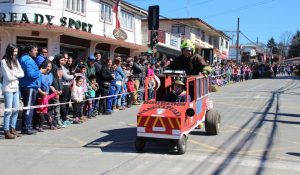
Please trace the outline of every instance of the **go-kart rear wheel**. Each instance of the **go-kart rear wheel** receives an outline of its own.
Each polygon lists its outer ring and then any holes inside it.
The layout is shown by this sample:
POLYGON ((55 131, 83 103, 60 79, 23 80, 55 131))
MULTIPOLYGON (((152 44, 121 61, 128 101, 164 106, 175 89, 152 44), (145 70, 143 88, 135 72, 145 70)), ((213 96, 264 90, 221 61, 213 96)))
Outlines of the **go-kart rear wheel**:
POLYGON ((141 137, 136 137, 135 146, 136 151, 141 152, 143 151, 146 143, 146 139, 141 137))
POLYGON ((182 136, 181 139, 180 138, 177 142, 177 150, 179 155, 181 155, 185 153, 187 149, 187 137, 186 136, 182 136))
POLYGON ((220 127, 221 119, 221 117, 218 111, 212 109, 208 111, 207 112, 205 118, 205 129, 207 134, 210 135, 218 135, 220 127))

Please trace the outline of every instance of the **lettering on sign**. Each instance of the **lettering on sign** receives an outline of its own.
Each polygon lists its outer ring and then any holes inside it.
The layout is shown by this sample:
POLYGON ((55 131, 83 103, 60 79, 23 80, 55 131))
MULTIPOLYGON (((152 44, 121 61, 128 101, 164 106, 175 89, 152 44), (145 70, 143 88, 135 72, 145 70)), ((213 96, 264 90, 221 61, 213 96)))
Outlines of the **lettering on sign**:
MULTIPOLYGON (((0 24, 17 23, 37 24, 41 25, 45 23, 49 25, 50 26, 55 25, 53 24, 53 20, 55 17, 56 16, 39 14, 34 14, 30 19, 26 13, 19 14, 17 13, 0 13, 0 24)), ((75 20, 71 18, 63 17, 61 17, 59 21, 60 21, 60 26, 71 28, 91 33, 91 32, 93 25, 79 20, 75 20)))
POLYGON ((114 37, 118 40, 126 40, 127 39, 127 35, 125 31, 121 29, 114 29, 113 32, 114 37))
POLYGON ((144 114, 144 113, 149 111, 152 110, 160 108, 161 110, 161 108, 164 109, 170 110, 176 117, 180 117, 181 115, 181 113, 176 109, 172 106, 164 105, 160 106, 153 106, 145 109, 139 112, 138 115, 140 115, 144 114))

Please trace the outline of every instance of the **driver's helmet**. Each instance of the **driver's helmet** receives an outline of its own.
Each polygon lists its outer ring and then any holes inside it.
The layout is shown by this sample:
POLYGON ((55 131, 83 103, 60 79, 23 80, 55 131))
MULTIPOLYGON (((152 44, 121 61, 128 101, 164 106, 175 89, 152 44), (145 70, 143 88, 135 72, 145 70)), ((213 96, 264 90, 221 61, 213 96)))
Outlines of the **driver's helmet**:
POLYGON ((186 40, 182 40, 181 47, 181 49, 182 51, 187 50, 192 51, 193 55, 195 52, 195 46, 191 40, 187 39, 186 40))

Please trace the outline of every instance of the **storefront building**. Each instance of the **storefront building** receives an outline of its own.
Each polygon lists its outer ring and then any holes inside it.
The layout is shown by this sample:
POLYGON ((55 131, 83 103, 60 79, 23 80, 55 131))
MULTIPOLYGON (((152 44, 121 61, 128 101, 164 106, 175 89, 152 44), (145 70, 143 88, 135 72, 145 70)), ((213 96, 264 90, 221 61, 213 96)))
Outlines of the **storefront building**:
MULTIPOLYGON (((227 35, 220 31, 216 29, 204 21, 198 18, 175 18, 171 19, 160 19, 160 30, 168 32, 175 36, 179 36, 181 40, 186 39, 190 39, 195 43, 196 49, 196 53, 198 53, 205 57, 207 55, 211 55, 210 62, 218 62, 222 59, 227 59, 229 54, 229 39, 230 39, 227 35)), ((145 25, 143 20, 143 26, 145 25)))
POLYGON ((93 0, 0 0, 0 58, 4 55, 7 44, 11 43, 15 43, 21 48, 27 43, 35 43, 40 47, 44 47, 48 48, 49 56, 64 52, 67 52, 75 58, 80 58, 85 57, 97 50, 101 52, 104 57, 113 57, 117 54, 124 56, 130 56, 139 55, 139 53, 147 51, 147 47, 142 45, 141 24, 141 18, 147 16, 146 12, 133 5, 123 2, 119 6, 118 11, 118 18, 120 22, 120 28, 116 31, 116 14, 113 9, 116 1, 108 0, 95 1, 93 0))

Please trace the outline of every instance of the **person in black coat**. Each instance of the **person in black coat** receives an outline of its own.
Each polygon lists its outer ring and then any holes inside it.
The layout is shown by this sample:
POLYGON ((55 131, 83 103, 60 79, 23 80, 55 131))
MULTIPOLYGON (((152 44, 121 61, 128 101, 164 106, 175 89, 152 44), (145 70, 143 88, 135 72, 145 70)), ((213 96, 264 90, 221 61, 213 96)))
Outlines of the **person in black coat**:
MULTIPOLYGON (((115 77, 112 67, 112 59, 107 59, 105 63, 105 67, 104 65, 101 70, 99 77, 100 75, 100 81, 101 79, 100 85, 100 89, 101 95, 102 97, 107 96, 108 96, 111 83, 111 82, 115 77)), ((108 98, 103 98, 105 99, 101 99, 101 105, 103 108, 103 113, 104 115, 108 115, 112 113, 110 112, 108 112, 107 107, 107 103, 106 105, 107 99, 108 98)))

